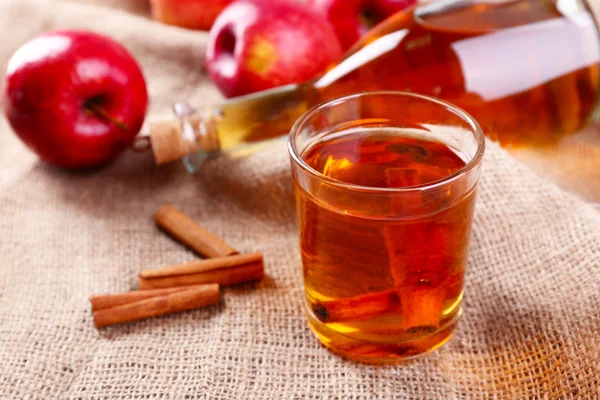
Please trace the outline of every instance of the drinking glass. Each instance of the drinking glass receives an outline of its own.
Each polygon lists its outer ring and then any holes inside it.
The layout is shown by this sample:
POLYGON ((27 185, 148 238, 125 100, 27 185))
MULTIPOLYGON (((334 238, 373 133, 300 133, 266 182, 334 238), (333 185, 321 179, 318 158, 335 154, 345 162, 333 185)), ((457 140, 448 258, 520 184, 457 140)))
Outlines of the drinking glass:
POLYGON ((462 313, 461 303, 475 200, 485 142, 483 134, 476 121, 464 111, 446 102, 418 94, 380 91, 355 94, 330 101, 309 110, 296 122, 290 134, 289 145, 299 220, 306 312, 310 327, 322 344, 339 354, 367 362, 393 362, 434 350, 449 340, 462 313))

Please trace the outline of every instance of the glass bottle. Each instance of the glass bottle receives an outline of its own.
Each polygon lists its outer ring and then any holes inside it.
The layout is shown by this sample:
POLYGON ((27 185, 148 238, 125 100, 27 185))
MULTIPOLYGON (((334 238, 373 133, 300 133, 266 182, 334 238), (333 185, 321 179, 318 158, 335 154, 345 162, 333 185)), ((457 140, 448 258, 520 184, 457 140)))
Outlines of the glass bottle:
POLYGON ((551 143, 584 127, 594 114, 599 94, 600 66, 600 41, 596 22, 585 0, 439 0, 395 15, 373 29, 351 49, 344 59, 321 76, 302 84, 285 86, 229 100, 221 104, 197 110, 184 103, 177 103, 174 107, 178 120, 152 125, 150 136, 157 164, 182 158, 189 172, 195 171, 207 157, 223 153, 238 154, 253 150, 268 141, 286 134, 299 116, 310 107, 327 100, 352 93, 385 89, 420 93, 444 99, 466 110, 479 122, 487 136, 506 146, 537 146, 551 143))

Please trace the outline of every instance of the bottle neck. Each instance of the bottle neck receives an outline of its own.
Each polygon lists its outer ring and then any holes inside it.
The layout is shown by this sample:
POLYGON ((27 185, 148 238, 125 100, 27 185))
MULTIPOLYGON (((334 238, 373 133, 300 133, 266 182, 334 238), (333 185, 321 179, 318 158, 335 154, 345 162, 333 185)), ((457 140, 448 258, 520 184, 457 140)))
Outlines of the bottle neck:
POLYGON ((176 119, 158 122, 150 125, 149 134, 150 142, 156 164, 160 165, 181 159, 186 163, 186 158, 190 157, 189 161, 200 164, 207 158, 210 153, 219 152, 220 148, 216 128, 216 117, 210 113, 210 109, 196 110, 186 103, 175 103, 173 107, 176 119))
POLYGON ((239 155, 254 151, 274 139, 286 136, 293 124, 316 100, 315 90, 310 82, 302 85, 290 85, 260 92, 251 95, 235 98, 217 105, 196 110, 187 103, 175 103, 174 110, 177 120, 156 123, 150 126, 150 139, 156 163, 162 164, 181 159, 188 170, 193 173, 209 158, 223 154, 239 155))

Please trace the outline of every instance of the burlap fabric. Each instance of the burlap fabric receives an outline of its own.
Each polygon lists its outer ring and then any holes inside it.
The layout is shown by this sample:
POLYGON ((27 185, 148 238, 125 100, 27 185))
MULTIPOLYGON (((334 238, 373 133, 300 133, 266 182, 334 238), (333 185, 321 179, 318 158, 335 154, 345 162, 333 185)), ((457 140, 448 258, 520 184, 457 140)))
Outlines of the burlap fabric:
MULTIPOLYGON (((600 212, 542 179, 492 144, 485 159, 470 256, 464 317, 453 340, 438 352, 426 358, 396 366, 376 367, 349 362, 327 352, 312 336, 303 318, 301 277, 293 199, 286 152, 283 142, 243 160, 216 160, 192 177, 179 165, 155 168, 149 155, 127 153, 107 169, 86 173, 69 173, 41 163, 14 138, 4 119, 0 123, 0 399, 90 399, 94 398, 211 399, 596 399, 600 392, 600 212), (157 230, 150 215, 165 202, 175 204, 239 250, 265 252, 268 279, 259 284, 226 289, 219 306, 101 330, 94 329, 86 297, 93 294, 133 289, 139 269, 193 260, 195 256, 157 230)), ((216 91, 208 85, 201 66, 205 35, 163 26, 128 13, 103 6, 63 1, 42 2, 2 0, 0 9, 2 71, 11 52, 26 39, 46 29, 57 27, 87 28, 107 33, 126 44, 141 62, 149 83, 154 117, 165 111, 172 100, 189 98, 198 105, 216 101, 216 91)))

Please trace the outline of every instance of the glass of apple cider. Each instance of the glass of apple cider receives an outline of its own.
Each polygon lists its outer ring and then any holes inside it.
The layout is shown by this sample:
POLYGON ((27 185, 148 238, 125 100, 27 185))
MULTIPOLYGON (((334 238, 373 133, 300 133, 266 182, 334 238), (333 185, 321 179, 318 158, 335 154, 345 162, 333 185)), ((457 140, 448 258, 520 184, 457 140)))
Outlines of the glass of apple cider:
POLYGON ((432 351, 449 340, 461 315, 464 280, 476 193, 485 143, 482 131, 475 120, 462 110, 446 102, 425 96, 400 92, 367 92, 348 96, 325 103, 310 110, 299 119, 291 131, 289 146, 299 219, 306 308, 309 325, 320 341, 333 351, 356 360, 379 363, 394 362, 432 351))

